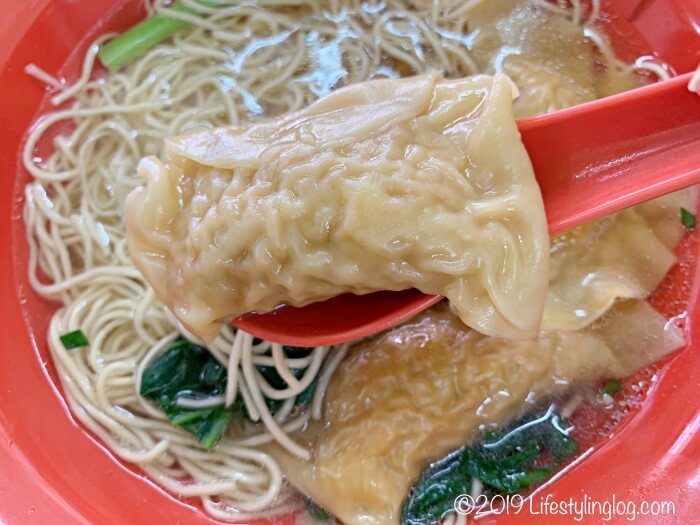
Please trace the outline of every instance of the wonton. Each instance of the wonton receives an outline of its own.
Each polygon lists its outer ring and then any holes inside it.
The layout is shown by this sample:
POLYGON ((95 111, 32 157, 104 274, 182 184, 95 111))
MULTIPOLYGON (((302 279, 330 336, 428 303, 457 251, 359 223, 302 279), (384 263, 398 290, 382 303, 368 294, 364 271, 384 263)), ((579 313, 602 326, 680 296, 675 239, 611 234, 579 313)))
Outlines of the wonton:
POLYGON ((413 287, 427 293, 446 296, 463 323, 485 334, 511 338, 533 337, 539 330, 548 276, 548 235, 541 194, 513 118, 512 101, 518 90, 504 74, 445 80, 434 73, 405 79, 376 80, 343 88, 305 109, 271 122, 201 131, 167 140, 168 159, 145 158, 138 167, 146 185, 133 191, 127 201, 127 226, 130 256, 156 292, 188 329, 205 340, 212 340, 226 321, 250 311, 265 312, 283 303, 299 306, 347 293, 364 294, 380 290, 401 290, 413 287))
POLYGON ((595 324, 585 331, 542 332, 539 337, 524 342, 487 337, 466 329, 441 305, 375 339, 355 345, 335 372, 324 401, 323 422, 315 422, 294 437, 310 446, 312 460, 301 461, 275 445, 270 449, 283 467, 290 481, 347 525, 398 525, 401 506, 411 485, 427 464, 477 437, 480 427, 505 424, 542 400, 566 391, 574 383, 585 383, 609 377, 624 377, 684 345, 682 332, 666 320, 645 301, 633 300, 619 303, 595 324))

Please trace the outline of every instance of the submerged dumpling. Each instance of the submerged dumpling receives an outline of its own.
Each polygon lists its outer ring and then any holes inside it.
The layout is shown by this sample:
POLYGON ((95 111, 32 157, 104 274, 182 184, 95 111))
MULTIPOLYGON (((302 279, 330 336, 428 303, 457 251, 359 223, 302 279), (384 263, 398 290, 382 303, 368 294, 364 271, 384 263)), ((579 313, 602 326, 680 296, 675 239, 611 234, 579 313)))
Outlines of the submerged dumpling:
POLYGON ((543 326, 544 330, 577 330, 589 325, 609 309, 618 298, 644 298, 658 285, 675 261, 674 255, 655 235, 642 216, 632 208, 620 213, 574 229, 560 236, 553 242, 551 256, 552 267, 549 293, 547 297, 543 326))
POLYGON ((638 205, 632 208, 642 216, 659 240, 668 248, 672 250, 677 244, 686 230, 682 225, 680 219, 680 209, 684 208, 695 213, 697 208, 698 194, 698 186, 693 186, 638 205))
POLYGON ((489 337, 467 330, 444 308, 438 307, 372 341, 356 345, 335 372, 325 398, 323 424, 315 423, 294 438, 308 442, 313 455, 310 462, 297 460, 277 446, 272 449, 291 481, 347 525, 398 525, 401 506, 411 484, 426 465, 474 438, 480 425, 505 424, 520 414, 528 404, 565 390, 573 382, 586 382, 608 377, 623 377, 669 353, 683 344, 682 334, 644 301, 628 301, 619 304, 589 330, 578 332, 543 332, 538 338, 527 341, 506 340, 489 337))
POLYGON ((303 305, 348 292, 363 294, 379 290, 399 290, 415 287, 427 293, 445 295, 463 322, 485 334, 511 338, 531 337, 538 333, 548 278, 548 236, 542 200, 528 157, 520 139, 511 110, 515 87, 505 75, 445 80, 434 73, 406 79, 376 80, 343 88, 303 110, 273 122, 203 131, 167 140, 167 161, 147 157, 138 167, 146 184, 129 195, 126 208, 129 249, 132 259, 159 296, 191 331, 208 341, 216 335, 224 322, 249 311, 269 311, 281 303, 303 305))
POLYGON ((645 298, 658 286, 676 260, 673 250, 684 230, 679 218, 681 207, 694 211, 698 193, 695 188, 689 188, 645 203, 576 228, 553 239, 550 255, 550 279, 542 325, 543 330, 578 330, 596 321, 619 299, 645 298))
POLYGON ((582 28, 532 2, 502 1, 482 2, 470 11, 469 26, 476 27, 471 54, 483 71, 506 73, 518 86, 520 94, 514 105, 517 118, 545 113, 595 99, 596 95, 594 77, 595 63, 593 49, 585 40, 582 28))
POLYGON ((514 104, 514 111, 517 118, 546 113, 637 87, 647 82, 641 77, 615 67, 605 67, 605 59, 590 40, 591 36, 585 34, 584 26, 552 12, 550 3, 519 0, 480 1, 469 9, 468 25, 474 29, 470 36, 470 54, 481 71, 494 73, 499 72, 507 74, 518 86, 520 95, 514 104))

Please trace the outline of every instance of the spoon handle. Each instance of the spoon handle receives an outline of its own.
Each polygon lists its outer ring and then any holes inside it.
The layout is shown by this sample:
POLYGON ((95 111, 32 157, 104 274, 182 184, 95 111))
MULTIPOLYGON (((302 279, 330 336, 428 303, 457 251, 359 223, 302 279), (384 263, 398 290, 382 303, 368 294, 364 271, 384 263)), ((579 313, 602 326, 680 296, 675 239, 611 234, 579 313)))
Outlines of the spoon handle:
POLYGON ((551 235, 556 234, 583 223, 700 182, 700 97, 687 89, 692 73, 546 115, 518 120, 518 126, 532 162, 543 196, 551 235))

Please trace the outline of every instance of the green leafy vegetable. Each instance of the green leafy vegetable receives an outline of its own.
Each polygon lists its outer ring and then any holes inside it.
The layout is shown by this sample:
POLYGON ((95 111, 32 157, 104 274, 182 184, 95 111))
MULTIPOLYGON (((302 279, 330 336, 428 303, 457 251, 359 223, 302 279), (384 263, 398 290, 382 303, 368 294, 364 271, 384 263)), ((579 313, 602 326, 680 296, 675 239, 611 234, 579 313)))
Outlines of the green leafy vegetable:
MULTIPOLYGON (((185 429, 193 434, 205 448, 211 448, 216 444, 234 419, 242 417, 250 418, 241 399, 237 400, 231 407, 218 406, 197 408, 180 407, 177 402, 179 397, 196 398, 205 398, 222 395, 226 392, 227 376, 225 368, 205 349, 180 337, 152 362, 143 374, 140 393, 144 397, 157 403, 172 423, 185 429)), ((274 367, 258 366, 258 370, 274 388, 281 389, 287 386, 274 367)), ((312 399, 316 385, 313 381, 295 400, 297 406, 307 403, 312 399)), ((306 357, 312 349, 298 349, 294 347, 285 347, 285 351, 289 357, 306 357)), ((273 416, 281 407, 284 401, 265 398, 268 408, 273 416)), ((296 369, 292 371, 297 379, 303 375, 305 369, 296 369)))
POLYGON ((465 474, 462 464, 462 449, 452 453, 428 467, 416 484, 411 488, 402 510, 401 522, 406 525, 422 525, 438 523, 447 512, 453 509, 454 503, 458 496, 470 493, 472 481, 471 477, 465 474))
POLYGON ((616 379, 612 379, 605 384, 602 389, 602 393, 612 396, 621 391, 622 389, 622 383, 616 379))
POLYGON ((691 212, 685 208, 681 207, 680 213, 681 221, 682 225, 686 228, 692 231, 696 230, 697 224, 697 220, 695 215, 691 212))
MULTIPOLYGON (((117 70, 144 54, 152 47, 184 28, 188 27, 190 24, 182 20, 165 15, 157 14, 145 20, 103 45, 98 53, 98 57, 104 66, 111 70, 117 70)), ((196 10, 177 2, 170 7, 175 11, 196 15, 201 13, 196 10)), ((216 3, 209 0, 196 0, 201 6, 215 7, 216 3)))
POLYGON ((84 333, 80 330, 76 330, 74 331, 60 336, 60 339, 65 349, 68 350, 80 347, 87 346, 89 343, 87 338, 84 333))
POLYGON ((551 408, 545 412, 517 422, 502 431, 486 433, 477 445, 462 448, 430 466, 411 489, 402 510, 402 524, 407 525, 425 525, 438 523, 443 515, 452 509, 456 499, 460 494, 470 494, 473 480, 478 479, 483 483, 487 494, 511 494, 519 492, 546 480, 563 461, 578 451, 578 445, 569 436, 560 417, 551 408))
POLYGON ((145 398, 155 401, 163 410, 170 421, 194 434, 204 448, 210 448, 216 444, 224 433, 232 419, 242 413, 242 404, 239 402, 228 408, 221 406, 198 408, 190 408, 179 406, 176 402, 180 396, 205 398, 224 394, 226 387, 226 370, 211 355, 206 349, 181 338, 168 347, 143 373, 140 393, 145 398))
POLYGON ((311 517, 317 521, 324 522, 329 520, 333 517, 329 512, 315 503, 310 499, 306 497, 305 503, 306 509, 308 513, 311 517))
MULTIPOLYGON (((314 379, 305 390, 298 394, 295 400, 295 406, 301 406, 307 404, 311 402, 314 396, 316 389, 317 385, 317 381, 314 379)), ((300 378, 301 374, 297 377, 300 378)))
MULTIPOLYGON (((287 387, 287 383, 282 378, 277 371, 275 367, 258 365, 257 369, 269 384, 276 389, 283 389, 287 387)), ((295 406, 300 406, 309 403, 313 398, 316 387, 315 379, 310 385, 297 396, 295 400, 295 406)), ((311 353, 312 349, 292 346, 284 346, 283 349, 288 358, 305 358, 311 353)), ((266 398, 266 404, 271 414, 274 415, 280 410, 284 402, 280 400, 266 398)), ((306 369, 292 369, 292 374, 298 379, 302 378, 306 369)))

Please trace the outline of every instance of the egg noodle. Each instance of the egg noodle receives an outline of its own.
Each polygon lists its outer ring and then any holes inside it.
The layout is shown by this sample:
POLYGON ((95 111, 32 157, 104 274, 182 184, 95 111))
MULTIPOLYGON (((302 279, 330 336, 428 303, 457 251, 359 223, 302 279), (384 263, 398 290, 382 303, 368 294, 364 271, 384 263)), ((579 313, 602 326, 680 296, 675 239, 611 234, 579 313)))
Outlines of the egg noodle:
MULTIPOLYGON (((66 399, 74 416, 123 460, 137 464, 153 480, 178 496, 199 498, 206 512, 219 519, 244 521, 268 509, 275 514, 298 504, 292 490, 286 490, 282 471, 275 461, 258 447, 274 440, 298 458, 307 459, 310 453, 289 435, 312 419, 321 419, 323 395, 348 346, 316 348, 305 358, 289 358, 280 345, 257 341, 249 334, 226 327, 208 349, 227 370, 226 394, 206 399, 179 399, 179 405, 190 407, 230 405, 241 397, 253 422, 237 423, 213 450, 205 451, 191 434, 169 422, 162 411, 139 395, 141 376, 149 364, 181 334, 196 342, 156 298, 126 254, 123 202, 127 194, 139 184, 135 167, 143 156, 161 154, 164 138, 198 127, 229 125, 299 109, 339 86, 378 77, 396 77, 438 69, 448 77, 460 77, 480 72, 465 40, 470 11, 487 0, 390 0, 384 1, 258 0, 255 4, 224 0, 216 7, 206 7, 192 0, 181 1, 205 16, 178 12, 158 1, 146 3, 149 14, 161 13, 190 22, 192 28, 157 46, 124 69, 107 74, 97 70, 96 57, 100 45, 114 35, 101 35, 87 51, 79 78, 71 82, 50 75, 34 64, 26 71, 52 88, 55 112, 46 114, 31 131, 23 149, 23 164, 33 179, 26 187, 24 217, 30 249, 29 276, 33 288, 44 297, 61 302, 49 325, 48 343, 66 399), (88 347, 66 350, 59 336, 80 328, 90 341, 88 347), (273 366, 288 385, 277 390, 264 379, 256 366, 273 366), (319 381, 309 409, 295 408, 295 399, 313 381, 319 381), (43 159, 36 157, 37 146, 52 137, 52 153, 43 159), (264 398, 283 401, 282 409, 272 416, 264 398), (47 133, 58 125, 64 134, 47 133), (299 380, 292 372, 305 369, 299 380)), ((584 10, 579 2, 539 2, 540 6, 581 26, 612 69, 644 69, 665 79, 666 69, 647 59, 632 65, 619 62, 594 26, 600 11, 599 0, 584 10)))

